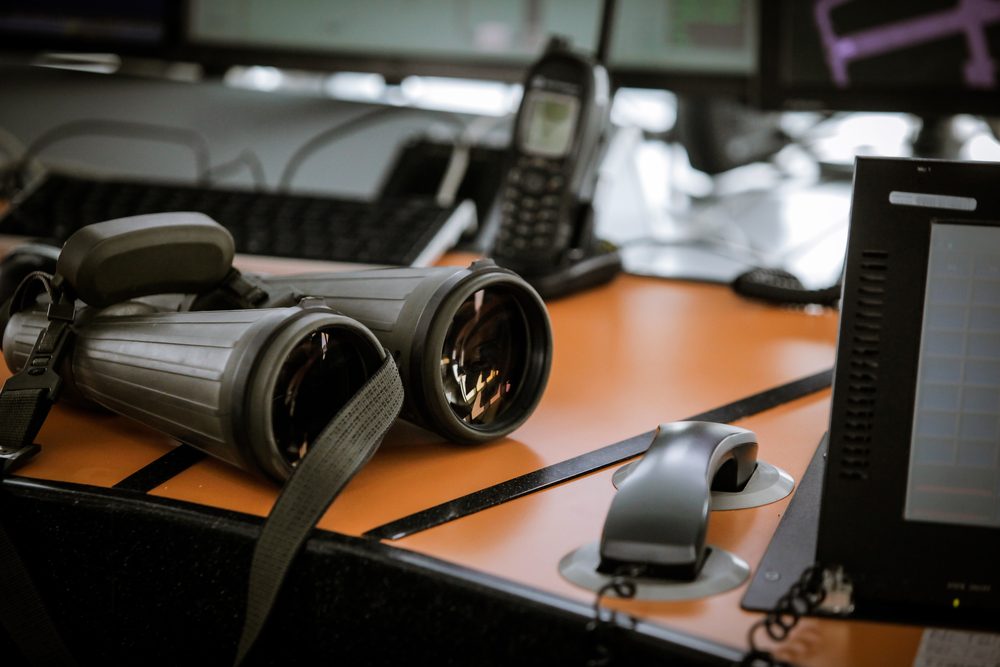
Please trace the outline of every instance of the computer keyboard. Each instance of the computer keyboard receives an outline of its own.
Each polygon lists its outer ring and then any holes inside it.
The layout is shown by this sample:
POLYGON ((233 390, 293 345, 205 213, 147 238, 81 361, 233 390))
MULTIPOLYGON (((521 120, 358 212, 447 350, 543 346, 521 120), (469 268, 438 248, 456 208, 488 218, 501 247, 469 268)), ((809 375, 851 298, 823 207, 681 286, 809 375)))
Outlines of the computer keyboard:
POLYGON ((447 209, 438 205, 432 196, 399 196, 375 202, 357 199, 171 184, 119 179, 102 179, 49 172, 40 183, 18 194, 0 221, 0 234, 45 238, 61 242, 81 226, 131 215, 177 211, 200 211, 230 230, 239 253, 358 263, 421 266, 430 264, 457 242, 462 232, 475 221, 474 207, 470 201, 447 209))

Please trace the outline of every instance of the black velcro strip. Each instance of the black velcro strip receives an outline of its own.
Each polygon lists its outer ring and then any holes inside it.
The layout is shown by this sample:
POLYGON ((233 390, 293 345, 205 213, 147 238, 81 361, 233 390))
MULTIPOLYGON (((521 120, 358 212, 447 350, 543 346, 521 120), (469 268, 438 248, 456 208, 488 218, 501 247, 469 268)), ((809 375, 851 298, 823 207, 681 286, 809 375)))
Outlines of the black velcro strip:
POLYGON ((112 488, 128 490, 146 493, 176 476, 204 459, 207 455, 203 452, 187 445, 181 444, 166 454, 157 459, 115 484, 112 488))
MULTIPOLYGON (((363 535, 379 539, 396 540, 509 501, 621 462, 644 452, 652 441, 655 431, 650 431, 526 474, 421 511, 369 530, 363 535)), ((683 421, 708 421, 728 423, 756 414, 830 387, 832 382, 833 368, 758 393, 688 418, 683 421)))

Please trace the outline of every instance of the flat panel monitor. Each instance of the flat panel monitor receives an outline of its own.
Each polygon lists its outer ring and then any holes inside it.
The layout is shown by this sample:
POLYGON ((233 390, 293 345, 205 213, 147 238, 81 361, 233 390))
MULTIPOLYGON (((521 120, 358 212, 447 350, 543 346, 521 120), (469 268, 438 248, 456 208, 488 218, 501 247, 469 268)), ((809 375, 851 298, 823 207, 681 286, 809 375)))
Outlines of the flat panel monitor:
MULTIPOLYGON (((0 49, 10 51, 83 51, 141 55, 198 62, 217 68, 233 65, 270 65, 308 70, 380 72, 390 80, 421 74, 520 81, 527 65, 537 58, 551 34, 565 35, 580 50, 596 52, 603 27, 604 0, 340 0, 326 3, 313 0, 289 0, 279 3, 262 0, 188 0, 184 2, 103 0, 79 4, 66 0, 12 1, 0 6, 0 49)), ((756 70, 758 0, 616 0, 608 32, 608 66, 614 86, 650 87, 690 92, 723 92, 744 95, 756 70)))
MULTIPOLYGON (((197 61, 224 64, 260 64, 328 70, 376 71, 393 80, 412 74, 450 75, 518 81, 552 34, 565 35, 580 50, 596 52, 603 25, 604 0, 352 0, 330 3, 296 0, 279 4, 262 0, 189 0, 185 24, 188 52, 197 61)), ((744 94, 756 68, 757 0, 616 0, 609 37, 608 67, 614 85, 744 94)))
POLYGON ((0 4, 0 49, 9 52, 37 52, 48 51, 93 52, 142 55, 166 58, 172 57, 176 51, 181 6, 164 0, 94 0, 86 2, 75 2, 71 0, 9 0, 0 4))
POLYGON ((964 113, 997 114, 1000 110, 1000 3, 995 0, 919 0, 880 2, 857 0, 770 0, 761 3, 760 103, 767 108, 910 112, 924 116, 964 113))
POLYGON ((663 88, 679 92, 712 94, 717 93, 745 95, 757 69, 758 0, 619 0, 616 4, 611 33, 608 65, 614 86, 663 88))
POLYGON ((445 75, 520 81, 526 66, 540 54, 550 34, 557 33, 569 37, 577 48, 594 51, 601 26, 602 0, 343 0, 323 3, 312 0, 290 0, 279 3, 262 0, 189 0, 185 24, 188 51, 197 61, 221 64, 270 65, 329 71, 375 71, 392 81, 412 74, 445 75))

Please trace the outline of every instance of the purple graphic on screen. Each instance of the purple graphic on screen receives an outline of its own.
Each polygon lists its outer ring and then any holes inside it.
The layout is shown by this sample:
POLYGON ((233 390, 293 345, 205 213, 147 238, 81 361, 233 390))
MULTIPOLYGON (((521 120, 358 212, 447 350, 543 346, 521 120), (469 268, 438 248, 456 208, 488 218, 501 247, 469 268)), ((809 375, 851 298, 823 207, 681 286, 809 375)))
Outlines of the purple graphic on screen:
POLYGON ((953 9, 934 12, 843 35, 835 34, 831 13, 838 7, 853 0, 816 0, 814 7, 814 18, 821 37, 827 61, 834 83, 841 88, 849 85, 848 66, 855 61, 956 35, 964 35, 968 49, 968 58, 964 67, 963 76, 966 86, 974 88, 992 88, 996 86, 996 65, 990 53, 985 27, 1000 20, 1000 0, 959 0, 953 9))

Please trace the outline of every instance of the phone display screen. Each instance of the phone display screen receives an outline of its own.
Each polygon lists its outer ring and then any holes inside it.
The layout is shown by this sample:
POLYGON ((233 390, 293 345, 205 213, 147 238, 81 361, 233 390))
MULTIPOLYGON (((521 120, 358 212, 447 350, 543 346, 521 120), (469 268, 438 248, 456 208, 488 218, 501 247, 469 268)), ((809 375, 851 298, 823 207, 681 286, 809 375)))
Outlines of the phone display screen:
POLYGON ((577 98, 570 95, 545 91, 530 91, 526 102, 521 134, 519 140, 522 150, 528 153, 545 157, 563 157, 569 152, 576 127, 581 103, 577 98))
POLYGON ((992 527, 1000 527, 1000 227, 936 222, 932 224, 920 346, 916 396, 904 516, 905 520, 992 527))

